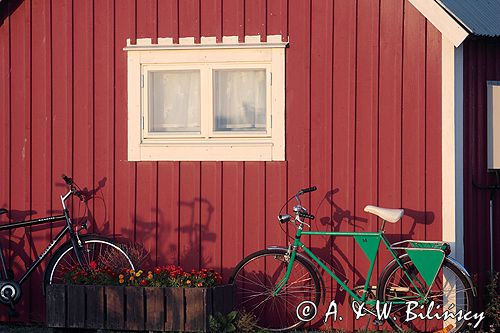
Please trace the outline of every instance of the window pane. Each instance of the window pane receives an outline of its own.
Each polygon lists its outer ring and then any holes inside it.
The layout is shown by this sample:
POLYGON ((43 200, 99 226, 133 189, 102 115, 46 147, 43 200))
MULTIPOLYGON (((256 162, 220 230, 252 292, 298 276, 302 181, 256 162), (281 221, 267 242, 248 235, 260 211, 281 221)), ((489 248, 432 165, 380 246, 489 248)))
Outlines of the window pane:
POLYGON ((181 70, 177 71, 160 71, 150 72, 149 79, 149 132, 191 132, 200 133, 200 72, 197 70, 181 70))
POLYGON ((213 75, 214 87, 214 131, 266 131, 266 69, 239 69, 237 70, 215 70, 213 75))

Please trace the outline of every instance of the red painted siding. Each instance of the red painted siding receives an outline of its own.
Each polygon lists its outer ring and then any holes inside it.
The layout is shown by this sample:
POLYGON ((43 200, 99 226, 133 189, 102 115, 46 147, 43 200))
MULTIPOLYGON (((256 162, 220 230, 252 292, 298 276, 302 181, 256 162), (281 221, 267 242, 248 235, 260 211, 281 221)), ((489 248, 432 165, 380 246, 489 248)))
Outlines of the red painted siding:
MULTIPOLYGON (((494 244, 498 244, 500 240, 499 222, 500 218, 500 194, 495 195, 495 211, 493 212, 495 232, 489 230, 489 191, 480 190, 473 186, 473 182, 483 185, 499 184, 494 173, 487 173, 487 145, 486 141, 487 115, 487 98, 486 81, 490 80, 495 81, 500 81, 500 39, 467 39, 463 46, 464 64, 464 214, 464 232, 465 264, 471 274, 476 275, 478 280, 477 286, 485 286, 487 281, 490 268, 490 233, 493 232, 494 244)), ((500 265, 500 250, 498 246, 494 248, 495 267, 498 272, 500 265)), ((482 303, 485 290, 481 288, 480 293, 482 303)))
MULTIPOLYGON (((268 245, 287 245, 287 240, 275 218, 282 204, 301 187, 317 185, 319 189, 304 201, 317 216, 313 230, 376 230, 378 221, 362 211, 366 203, 406 208, 409 213, 400 224, 386 226, 392 240, 408 237, 435 239, 441 238, 441 152, 440 33, 407 2, 396 0, 319 1, 287 0, 247 1, 197 0, 119 1, 78 2, 26 0, 19 7, 12 5, 0 23, 0 146, 0 206, 24 212, 34 210, 37 216, 59 209, 57 196, 63 189, 58 179, 61 172, 71 174, 84 186, 98 190, 99 197, 92 204, 96 231, 141 242, 150 250, 152 262, 181 264, 188 269, 206 266, 220 269, 226 277, 243 256, 268 245), (127 80, 125 39, 194 36, 197 41, 202 36, 244 36, 253 34, 281 34, 291 42, 286 51, 286 162, 158 162, 132 163, 127 161, 127 80)), ((320 237, 309 239, 310 245, 348 279, 351 286, 361 282, 367 260, 351 239, 340 238, 333 241, 320 237)), ((355 324, 344 293, 325 275, 328 290, 327 298, 340 300, 345 328, 352 329, 355 324)), ((39 273, 31 282, 31 296, 24 303, 32 309, 30 320, 42 320, 39 273)), ((28 257, 40 250, 51 231, 47 230, 36 235, 34 246, 22 245, 28 257)), ((378 271, 386 264, 388 256, 380 254, 378 271)), ((16 241, 25 233, 18 231, 11 237, 16 241)))

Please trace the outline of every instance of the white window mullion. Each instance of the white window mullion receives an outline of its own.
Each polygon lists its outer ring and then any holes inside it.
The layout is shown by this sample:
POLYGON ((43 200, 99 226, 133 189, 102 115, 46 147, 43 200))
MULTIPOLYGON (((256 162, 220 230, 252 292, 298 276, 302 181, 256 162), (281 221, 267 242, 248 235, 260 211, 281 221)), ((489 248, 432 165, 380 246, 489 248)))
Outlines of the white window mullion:
POLYGON ((206 137, 208 138, 213 137, 213 79, 212 74, 213 70, 211 65, 207 64, 205 67, 206 79, 206 83, 205 98, 203 99, 204 103, 203 108, 203 113, 206 118, 206 124, 205 122, 206 130, 206 137))

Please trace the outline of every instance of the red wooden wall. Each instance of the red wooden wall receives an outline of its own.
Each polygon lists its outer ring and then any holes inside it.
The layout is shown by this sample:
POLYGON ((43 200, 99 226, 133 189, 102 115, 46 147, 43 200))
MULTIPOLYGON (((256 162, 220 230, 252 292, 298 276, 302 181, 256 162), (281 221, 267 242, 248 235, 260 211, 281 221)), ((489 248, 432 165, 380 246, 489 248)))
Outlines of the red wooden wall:
MULTIPOLYGON (((301 187, 316 185, 319 190, 306 198, 306 204, 317 217, 313 230, 376 230, 379 222, 362 211, 366 204, 405 208, 407 212, 401 223, 388 225, 386 229, 392 240, 404 238, 441 239, 441 35, 408 1, 338 0, 333 1, 275 0, 135 0, 107 1, 29 0, 19 1, 3 0, 0 29, 0 206, 10 208, 15 219, 59 211, 58 196, 64 189, 59 177, 62 172, 72 175, 79 184, 98 191, 99 197, 90 204, 95 219, 94 230, 109 235, 119 235, 144 244, 157 264, 178 263, 186 268, 213 267, 221 270, 226 278, 231 270, 245 255, 271 244, 287 245, 285 237, 275 218, 282 204, 301 187), (148 162, 132 163, 127 161, 127 89, 126 54, 122 49, 127 38, 156 37, 212 36, 251 35, 288 35, 290 44, 286 52, 286 162, 148 162)), ((351 286, 362 282, 367 260, 352 240, 341 238, 334 241, 320 237, 310 239, 310 245, 328 261, 335 256, 335 266, 346 275, 351 286)), ((32 244, 23 238, 25 231, 19 230, 2 238, 5 246, 9 237, 17 253, 9 259, 20 267, 39 253, 52 231, 47 229, 33 233, 32 244)), ((44 320, 40 288, 41 278, 38 273, 26 286, 27 296, 19 308, 25 320, 44 320)), ((336 296, 345 319, 339 325, 349 329, 355 324, 344 293, 339 291, 328 277, 328 301, 336 296)), ((388 255, 382 254, 378 270, 388 261, 388 255)))
POLYGON ((471 274, 476 275, 478 288, 481 295, 485 292, 484 288, 488 280, 488 273, 490 269, 490 233, 493 233, 494 242, 497 246, 493 248, 496 271, 500 271, 500 250, 498 246, 500 242, 500 193, 496 193, 494 204, 495 209, 493 213, 494 221, 494 231, 489 231, 489 206, 490 192, 477 189, 472 182, 481 185, 499 185, 499 180, 495 174, 487 172, 487 91, 486 87, 487 81, 500 81, 500 38, 488 39, 467 39, 463 45, 464 67, 464 232, 465 264, 471 274))

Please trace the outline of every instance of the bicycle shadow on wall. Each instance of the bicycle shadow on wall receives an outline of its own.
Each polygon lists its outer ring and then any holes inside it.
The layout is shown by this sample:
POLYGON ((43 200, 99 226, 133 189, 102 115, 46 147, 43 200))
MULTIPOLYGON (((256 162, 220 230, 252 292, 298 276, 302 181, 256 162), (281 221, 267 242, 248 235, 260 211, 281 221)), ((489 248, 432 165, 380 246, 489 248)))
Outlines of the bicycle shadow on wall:
MULTIPOLYGON (((345 282, 352 281, 351 273, 356 277, 362 277, 363 275, 352 263, 352 258, 349 258, 347 250, 352 250, 353 240, 349 237, 338 237, 326 236, 313 236, 313 244, 319 242, 314 240, 316 238, 321 239, 325 242, 323 247, 311 247, 313 253, 317 254, 338 277, 345 282), (341 246, 335 242, 342 242, 341 246), (350 245, 346 248, 346 241, 350 245)), ((354 225, 358 228, 366 229, 365 224, 369 221, 365 218, 359 217, 353 215, 350 210, 343 208, 333 200, 334 195, 341 191, 338 188, 327 191, 318 204, 314 211, 318 222, 311 224, 311 230, 318 231, 339 232, 342 226, 344 226, 343 231, 346 231, 345 223, 350 226, 349 230, 354 230, 354 225), (316 213, 325 206, 326 205, 331 207, 332 216, 320 216, 316 213)), ((327 286, 327 293, 330 292, 338 304, 347 304, 348 293, 342 288, 332 279, 333 286, 330 290, 327 286)), ((327 280, 331 278, 326 272, 322 272, 326 285, 328 286, 327 280)))
POLYGON ((190 213, 189 223, 175 230, 179 232, 178 233, 187 235, 188 242, 185 245, 182 241, 185 237, 180 236, 181 242, 179 245, 179 252, 180 262, 183 266, 187 265, 191 268, 200 268, 213 267, 215 259, 203 251, 203 243, 208 242, 215 242, 217 237, 217 233, 210 231, 209 227, 212 222, 213 214, 215 210, 211 202, 206 199, 200 197, 189 201, 180 201, 178 205, 190 208, 191 215, 190 213), (206 221, 202 221, 201 213, 204 209, 206 212, 206 221), (200 216, 200 222, 195 221, 196 214, 195 213, 198 209, 200 216))
MULTIPOLYGON (((183 213, 183 216, 175 220, 169 219, 170 215, 164 213, 161 209, 154 207, 151 208, 152 216, 157 214, 158 224, 154 221, 145 221, 135 218, 135 230, 127 229, 122 229, 122 233, 126 235, 135 235, 135 240, 139 245, 144 245, 145 251, 149 252, 148 258, 145 262, 146 265, 165 265, 172 264, 181 265, 184 270, 198 269, 206 267, 220 269, 220 267, 214 267, 215 258, 211 255, 204 252, 204 244, 208 242, 215 242, 217 236, 215 232, 210 231, 210 224, 212 224, 214 208, 210 201, 203 198, 194 198, 193 200, 177 202, 180 207, 186 207, 190 210, 188 214, 183 213), (159 237, 166 235, 178 241, 167 243, 159 237), (151 244, 155 245, 156 250, 153 251, 151 244), (203 221, 201 216, 204 216, 203 221)), ((134 240, 121 237, 122 241, 129 243, 134 240)))

